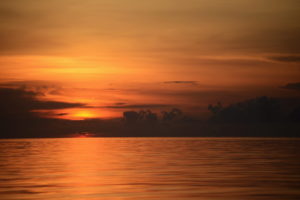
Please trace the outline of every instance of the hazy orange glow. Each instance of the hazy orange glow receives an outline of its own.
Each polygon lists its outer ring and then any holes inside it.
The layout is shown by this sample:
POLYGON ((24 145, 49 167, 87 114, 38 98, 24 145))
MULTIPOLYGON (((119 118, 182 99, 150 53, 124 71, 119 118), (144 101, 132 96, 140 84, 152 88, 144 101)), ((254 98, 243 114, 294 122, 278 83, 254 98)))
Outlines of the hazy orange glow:
POLYGON ((95 118, 96 115, 90 111, 83 110, 81 111, 75 112, 72 117, 77 118, 87 119, 90 118, 95 118))
POLYGON ((71 6, 69 1, 21 1, 17 3, 1 1, 0 7, 3 11, 1 27, 1 39, 2 46, 0 50, 0 84, 13 83, 15 87, 22 87, 43 93, 42 99, 86 104, 87 110, 70 109, 54 111, 65 115, 53 115, 52 117, 71 119, 102 118, 120 116, 124 110, 153 108, 155 104, 162 104, 181 108, 188 111, 194 111, 196 107, 206 108, 207 104, 222 101, 226 103, 260 95, 292 96, 294 92, 284 91, 280 87, 290 82, 298 82, 300 75, 298 59, 299 55, 298 34, 299 30, 298 21, 300 10, 294 1, 244 1, 234 0, 228 4, 214 0, 184 1, 164 0, 151 2, 134 0, 114 1, 74 1, 71 6), (117 104, 122 108, 115 108, 117 104))
POLYGON ((107 119, 111 118, 120 117, 120 111, 117 111, 106 109, 80 108, 71 108, 69 109, 59 109, 52 111, 54 110, 35 110, 34 112, 41 116, 49 118, 69 119, 70 120, 81 120, 99 118, 107 119))

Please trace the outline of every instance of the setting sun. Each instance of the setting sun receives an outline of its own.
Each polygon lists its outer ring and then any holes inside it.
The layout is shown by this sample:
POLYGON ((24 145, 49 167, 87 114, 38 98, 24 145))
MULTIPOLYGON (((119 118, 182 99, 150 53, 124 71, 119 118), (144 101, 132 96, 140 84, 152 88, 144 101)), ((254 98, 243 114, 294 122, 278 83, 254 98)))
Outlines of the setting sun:
POLYGON ((81 111, 76 111, 72 114, 70 115, 73 116, 75 118, 81 119, 94 118, 96 117, 96 114, 91 111, 87 110, 79 110, 81 111))

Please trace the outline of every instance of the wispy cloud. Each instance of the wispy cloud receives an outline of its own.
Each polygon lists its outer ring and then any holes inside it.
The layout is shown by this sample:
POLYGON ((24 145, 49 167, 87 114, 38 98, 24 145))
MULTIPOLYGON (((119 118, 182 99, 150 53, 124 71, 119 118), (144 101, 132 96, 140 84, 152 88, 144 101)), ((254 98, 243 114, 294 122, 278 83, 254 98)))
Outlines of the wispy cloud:
POLYGON ((198 85, 198 82, 196 81, 166 81, 163 83, 168 84, 187 84, 194 85, 198 85))
POLYGON ((287 63, 292 62, 300 62, 300 55, 290 55, 286 56, 273 56, 268 58, 275 61, 284 62, 289 62, 287 63))
POLYGON ((36 80, 37 81, 16 81, 4 82, 0 84, 0 88, 9 88, 20 89, 33 92, 39 95, 48 95, 46 94, 55 95, 61 95, 62 93, 62 87, 58 84, 53 82, 36 80))

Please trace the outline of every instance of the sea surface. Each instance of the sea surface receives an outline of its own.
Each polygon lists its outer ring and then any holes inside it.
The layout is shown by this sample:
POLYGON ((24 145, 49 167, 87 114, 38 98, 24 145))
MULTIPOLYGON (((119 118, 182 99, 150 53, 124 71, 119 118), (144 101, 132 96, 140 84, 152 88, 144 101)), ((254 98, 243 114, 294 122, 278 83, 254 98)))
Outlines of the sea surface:
POLYGON ((101 200, 112 199, 145 200, 149 199, 162 200, 196 199, 203 200, 235 200, 278 199, 282 200, 289 199, 300 199, 300 139, 258 138, 72 138, 62 139, 0 139, 0 200, 7 200, 101 200))

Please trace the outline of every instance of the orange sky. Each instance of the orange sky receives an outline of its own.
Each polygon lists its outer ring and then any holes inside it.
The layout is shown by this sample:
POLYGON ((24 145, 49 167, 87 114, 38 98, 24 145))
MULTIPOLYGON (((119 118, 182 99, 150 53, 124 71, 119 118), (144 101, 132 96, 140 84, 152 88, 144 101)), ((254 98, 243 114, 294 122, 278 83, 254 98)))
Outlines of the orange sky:
POLYGON ((79 119, 99 117, 106 118, 121 116, 122 111, 130 109, 147 109, 160 110, 178 106, 187 112, 200 113, 204 111, 207 104, 219 101, 227 103, 243 99, 262 95, 279 96, 289 96, 300 95, 295 91, 279 88, 289 83, 300 82, 300 23, 300 2, 296 0, 231 0, 227 1, 207 0, 154 0, 150 1, 140 0, 18 0, 18 1, 0 1, 0 82, 4 85, 12 85, 44 93, 41 99, 84 103, 87 107, 55 111, 60 117, 70 119, 79 119))

